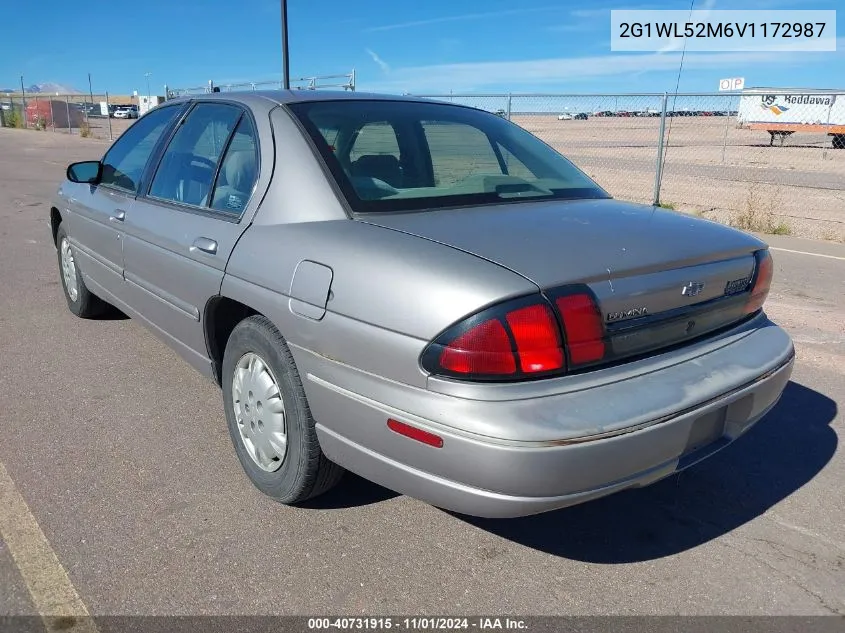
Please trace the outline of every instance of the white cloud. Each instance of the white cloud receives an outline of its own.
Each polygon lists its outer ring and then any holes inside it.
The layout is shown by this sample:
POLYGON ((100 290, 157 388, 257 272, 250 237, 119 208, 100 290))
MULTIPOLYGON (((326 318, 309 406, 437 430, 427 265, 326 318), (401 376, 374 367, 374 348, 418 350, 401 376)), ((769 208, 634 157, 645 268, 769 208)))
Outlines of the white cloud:
MULTIPOLYGON (((537 90, 549 86, 561 87, 567 83, 616 76, 631 76, 638 73, 677 71, 680 60, 680 53, 618 54, 596 56, 509 61, 477 62, 409 67, 392 69, 390 81, 371 82, 361 86, 365 90, 395 93, 407 91, 418 94, 437 92, 482 90, 491 86, 512 86, 515 91, 521 89, 537 90)), ((802 55, 790 52, 789 56, 776 52, 726 52, 722 53, 687 53, 684 63, 684 70, 731 69, 745 67, 756 64, 801 65, 808 63, 823 63, 819 53, 802 55)), ((837 45, 839 52, 845 48, 845 38, 838 38, 837 45)), ((826 53, 824 58, 842 53, 826 53)))
POLYGON ((364 32, 374 32, 391 30, 449 22, 474 20, 534 13, 559 10, 559 7, 541 7, 537 8, 519 9, 506 10, 438 17, 372 27, 364 29, 364 32))
POLYGON ((600 9, 579 9, 571 11, 570 14, 572 17, 579 18, 596 18, 608 16, 609 17, 610 12, 610 8, 602 8, 600 9))
POLYGON ((575 22, 568 24, 562 24, 549 26, 546 30, 553 33, 568 33, 577 32, 582 33, 582 32, 595 30, 599 25, 593 22, 575 22))
POLYGON ((379 66, 384 73, 390 73, 390 68, 389 64, 382 59, 372 50, 368 48, 366 51, 377 65, 379 66))

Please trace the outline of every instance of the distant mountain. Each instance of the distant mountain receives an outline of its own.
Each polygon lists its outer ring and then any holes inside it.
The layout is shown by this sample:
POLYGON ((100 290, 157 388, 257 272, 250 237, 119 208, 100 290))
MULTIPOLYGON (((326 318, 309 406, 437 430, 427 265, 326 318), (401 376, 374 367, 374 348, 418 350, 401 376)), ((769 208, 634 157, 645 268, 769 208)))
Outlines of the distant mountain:
POLYGON ((39 93, 80 94, 81 92, 73 87, 49 82, 31 85, 27 90, 28 92, 39 93))
MULTIPOLYGON (((80 91, 74 88, 50 82, 35 84, 26 87, 26 94, 54 94, 59 93, 60 95, 71 94, 81 94, 80 91)), ((0 93, 20 93, 20 87, 14 88, 4 88, 0 89, 0 93)))

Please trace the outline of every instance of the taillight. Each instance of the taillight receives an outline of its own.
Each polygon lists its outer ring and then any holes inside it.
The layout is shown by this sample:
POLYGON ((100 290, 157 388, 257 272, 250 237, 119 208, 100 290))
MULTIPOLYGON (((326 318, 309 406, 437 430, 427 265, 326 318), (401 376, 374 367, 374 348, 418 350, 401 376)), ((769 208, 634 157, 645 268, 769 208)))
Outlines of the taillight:
POLYGON ((558 297, 555 301, 562 319, 571 363, 577 365, 596 362, 603 359, 605 352, 605 344, 603 338, 603 327, 601 315, 591 295, 584 293, 577 293, 558 297))
POLYGON ((557 323, 549 307, 543 304, 536 304, 508 312, 505 317, 515 341, 521 370, 525 373, 545 372, 563 367, 564 357, 557 323))
POLYGON ((769 293, 773 276, 773 261, 770 253, 767 249, 756 252, 756 267, 753 285, 749 298, 744 310, 746 314, 751 314, 761 309, 769 293))
POLYGON ((475 326, 457 337, 445 346, 440 355, 440 364, 444 369, 461 374, 513 374, 517 369, 509 337, 502 323, 497 319, 490 319, 475 326))
POLYGON ((569 367, 576 368, 603 360, 605 355, 604 331, 600 313, 591 293, 583 286, 563 289, 566 294, 554 294, 549 300, 539 295, 513 300, 487 309, 453 326, 440 335, 426 348, 421 359, 423 368, 433 374, 477 380, 514 380, 561 374, 569 367))
POLYGON ((565 359, 558 322, 552 309, 541 296, 535 295, 490 308, 452 327, 436 339, 427 349, 422 358, 424 368, 430 372, 474 379, 503 379, 542 375, 565 368, 565 359))

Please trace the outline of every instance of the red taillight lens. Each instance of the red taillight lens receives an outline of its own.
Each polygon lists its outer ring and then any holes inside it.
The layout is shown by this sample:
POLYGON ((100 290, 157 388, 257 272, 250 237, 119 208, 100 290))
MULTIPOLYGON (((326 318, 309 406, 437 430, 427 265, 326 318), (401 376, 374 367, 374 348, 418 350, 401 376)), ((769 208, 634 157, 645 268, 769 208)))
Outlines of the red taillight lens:
POLYGON ((546 305, 538 304, 511 311, 506 314, 506 319, 516 343, 521 370, 526 373, 542 372, 559 369, 563 366, 564 358, 557 327, 553 313, 546 305))
POLYGON ((562 319, 566 338, 566 342, 572 364, 576 365, 598 361, 604 357, 605 347, 601 315, 591 296, 585 293, 563 295, 555 300, 562 319))
POLYGON ((476 324, 469 327, 460 324, 455 327, 459 334, 448 332, 435 341, 428 353, 424 356, 423 365, 433 373, 443 372, 474 378, 532 375, 561 370, 566 364, 557 320, 552 308, 539 297, 533 302, 521 299, 491 308, 472 319, 476 324))
POLYGON ((516 370, 516 364, 508 335, 502 323, 497 319, 490 319, 475 326, 456 338, 443 348, 439 361, 442 368, 454 372, 464 374, 513 374, 516 370))
POLYGON ((745 307, 745 314, 751 314, 761 309, 769 293, 773 276, 773 261, 771 255, 768 250, 757 252, 757 269, 754 284, 748 302, 745 307))
POLYGON ((421 357, 422 367, 433 374, 450 375, 479 380, 514 379, 562 374, 567 367, 567 358, 575 368, 605 359, 604 329, 601 314, 591 292, 583 286, 577 288, 569 287, 567 294, 552 295, 554 306, 538 295, 521 298, 491 307, 450 328, 430 344, 421 357))

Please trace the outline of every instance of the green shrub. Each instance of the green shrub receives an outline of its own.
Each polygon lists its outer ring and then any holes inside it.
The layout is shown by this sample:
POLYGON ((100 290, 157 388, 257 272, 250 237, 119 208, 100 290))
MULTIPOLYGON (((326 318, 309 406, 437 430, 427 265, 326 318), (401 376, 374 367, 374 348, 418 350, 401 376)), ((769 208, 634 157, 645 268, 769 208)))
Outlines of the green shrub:
POLYGON ((23 121, 21 115, 19 111, 13 108, 3 112, 3 115, 5 127, 15 128, 19 128, 23 127, 23 121))

